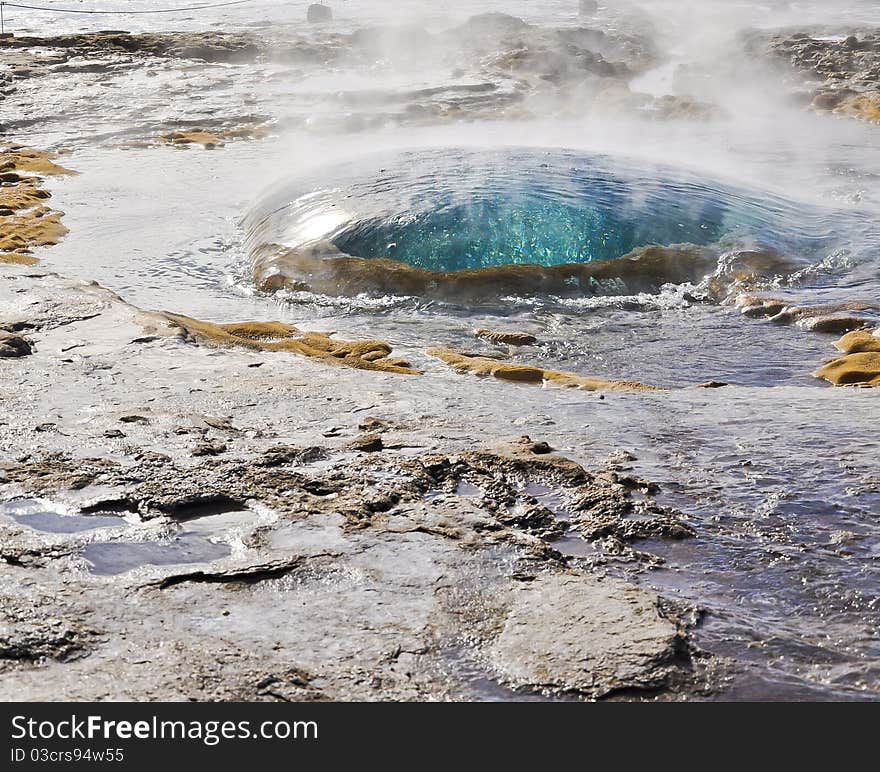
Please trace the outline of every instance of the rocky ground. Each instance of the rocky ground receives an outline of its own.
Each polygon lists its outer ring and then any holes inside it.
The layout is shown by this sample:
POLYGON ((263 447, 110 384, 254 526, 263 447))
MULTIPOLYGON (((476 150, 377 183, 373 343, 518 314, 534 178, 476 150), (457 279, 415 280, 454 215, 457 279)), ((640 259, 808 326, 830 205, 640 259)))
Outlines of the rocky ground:
POLYGON ((880 28, 857 29, 814 28, 806 31, 801 29, 776 32, 770 35, 751 35, 750 45, 753 50, 787 63, 792 69, 788 75, 793 89, 803 95, 813 109, 821 112, 830 111, 880 124, 880 28))
POLYGON ((0 444, 4 458, 2 534, 0 652, 0 697, 36 699, 473 699, 532 694, 594 697, 688 693, 705 685, 707 668, 688 641, 684 613, 616 575, 613 566, 653 561, 635 546, 640 538, 683 539, 693 534, 684 515, 652 503, 657 486, 626 474, 626 456, 608 458, 587 470, 534 437, 487 442, 484 448, 446 438, 451 427, 428 406, 418 425, 399 423, 393 407, 357 404, 355 381, 372 390, 407 373, 365 371, 342 357, 332 362, 291 353, 219 347, 184 335, 163 317, 138 311, 107 290, 26 267, 6 267, 0 289, 4 314, 3 405, 0 444), (574 518, 574 536, 555 511, 535 497, 543 489, 554 490, 574 518), (598 547, 587 557, 578 557, 577 543, 598 547))
MULTIPOLYGON (((427 377, 384 341, 347 341, 277 323, 224 325, 142 310, 96 284, 74 281, 39 267, 39 250, 65 235, 59 213, 50 207, 51 175, 69 173, 57 158, 15 147, 0 172, 0 461, 0 699, 352 699, 673 698, 712 695, 729 664, 703 654, 690 640, 696 609, 669 602, 634 584, 634 575, 661 562, 642 542, 676 543, 698 533, 688 514, 657 504, 658 485, 633 475, 626 452, 577 464, 537 434, 475 437, 471 427, 428 391, 416 409, 396 394, 399 379, 427 377)), ((392 27, 280 40, 268 33, 145 35, 112 32, 41 39, 0 38, 0 133, 12 137, 54 126, 72 144, 109 141, 211 147, 260 136, 273 122, 258 101, 245 100, 228 110, 192 98, 230 76, 212 65, 303 66, 400 51, 402 68, 418 53, 443 68, 462 67, 470 82, 392 95, 372 94, 366 111, 355 93, 339 93, 345 127, 526 115, 588 95, 600 103, 672 118, 714 114, 697 100, 633 95, 628 82, 660 61, 646 38, 588 30, 543 29, 500 15, 484 15, 444 35, 392 27), (113 79, 129 74, 157 78, 165 85, 103 135, 96 129, 116 95, 113 79), (61 86, 71 77, 94 81, 95 93, 68 97, 61 86), (172 120, 163 112, 170 96, 184 105, 172 120), (190 67, 199 69, 198 85, 177 82, 190 67)), ((836 109, 876 94, 876 35, 829 43, 791 33, 766 44, 815 78, 814 107, 836 109)), ((435 356, 463 373, 525 382, 553 382, 595 391, 651 388, 638 382, 613 383, 535 367, 507 365, 484 346, 478 352, 432 349, 435 356)), ((824 373, 834 383, 878 382, 880 347, 856 309, 833 308, 820 316, 846 335, 838 345, 849 359, 824 373)), ((740 303, 750 315, 794 323, 821 317, 758 298, 740 303)), ((515 331, 480 330, 479 339, 504 346, 530 343, 515 331)))
POLYGON ((712 110, 692 100, 667 95, 660 99, 630 92, 628 81, 659 63, 659 55, 648 35, 590 28, 557 28, 532 25, 507 14, 486 13, 439 33, 412 26, 375 26, 348 33, 262 29, 246 33, 131 33, 116 31, 37 37, 9 35, 0 39, 0 103, 5 106, 0 132, 21 131, 39 122, 44 130, 57 123, 70 140, 92 132, 102 141, 146 141, 182 131, 219 133, 258 129, 270 120, 279 128, 339 133, 400 126, 419 126, 466 120, 505 120, 569 112, 595 100, 611 110, 640 113, 661 119, 687 117, 712 110), (332 95, 331 104, 306 90, 296 94, 298 108, 285 115, 273 115, 289 83, 349 71, 353 77, 332 95), (94 117, 111 108, 126 121, 117 128, 94 124, 94 117), (142 90, 146 98, 127 113, 122 91, 142 90), (213 99, 233 82, 239 90, 253 89, 243 97, 213 99), (368 89, 355 86, 364 71, 373 74, 376 86, 368 89), (413 87, 385 88, 385 79, 413 79, 413 87), (45 93, 66 90, 57 102, 46 104, 45 93), (167 118, 169 99, 181 113, 173 122, 167 118), (70 76, 77 76, 77 88, 70 89, 70 76))

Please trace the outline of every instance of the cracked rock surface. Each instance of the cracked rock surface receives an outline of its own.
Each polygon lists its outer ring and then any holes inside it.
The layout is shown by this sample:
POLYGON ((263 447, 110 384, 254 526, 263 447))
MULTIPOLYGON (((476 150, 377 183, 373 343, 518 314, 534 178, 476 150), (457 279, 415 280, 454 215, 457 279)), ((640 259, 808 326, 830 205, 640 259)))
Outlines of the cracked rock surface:
POLYGON ((329 376, 376 388, 407 375, 340 368, 292 353, 206 347, 186 338, 144 335, 154 318, 100 287, 17 265, 0 282, 6 325, 25 325, 35 344, 32 356, 3 365, 18 387, 2 394, 0 494, 0 697, 7 699, 197 699, 282 700, 349 699, 513 699, 528 695, 597 699, 608 695, 673 696, 703 684, 705 668, 679 616, 661 614, 657 596, 616 575, 618 565, 650 565, 652 557, 634 548, 646 523, 655 523, 652 535, 677 539, 692 533, 685 516, 650 503, 654 484, 629 475, 607 460, 589 468, 557 452, 545 441, 527 436, 463 443, 404 421, 388 406, 370 404, 370 411, 329 401, 314 385, 329 376), (215 377, 219 361, 235 377, 215 377))

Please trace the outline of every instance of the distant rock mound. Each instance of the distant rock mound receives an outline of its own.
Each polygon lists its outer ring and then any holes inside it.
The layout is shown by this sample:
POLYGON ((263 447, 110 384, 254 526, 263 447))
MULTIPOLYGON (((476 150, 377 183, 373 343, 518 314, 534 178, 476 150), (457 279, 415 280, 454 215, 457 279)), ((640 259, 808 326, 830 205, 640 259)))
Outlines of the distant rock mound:
POLYGON ((309 6, 307 10, 307 21, 310 23, 323 23, 332 21, 332 10, 329 6, 316 3, 309 6))

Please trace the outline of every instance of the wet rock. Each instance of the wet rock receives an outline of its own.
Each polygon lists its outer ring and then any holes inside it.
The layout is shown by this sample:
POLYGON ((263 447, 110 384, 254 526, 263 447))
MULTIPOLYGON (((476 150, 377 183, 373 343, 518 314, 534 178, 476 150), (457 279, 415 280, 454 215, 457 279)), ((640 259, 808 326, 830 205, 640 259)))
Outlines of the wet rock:
POLYGON ((812 92, 811 108, 821 111, 831 111, 871 122, 880 122, 880 32, 875 28, 867 28, 841 38, 836 34, 838 30, 815 28, 808 33, 781 32, 767 36, 754 32, 748 42, 750 49, 757 52, 763 52, 788 61, 795 72, 801 75, 812 92))
POLYGON ((216 456, 226 452, 227 448, 226 444, 220 441, 206 441, 195 444, 190 454, 195 457, 206 456, 216 456))
POLYGON ((678 514, 671 510, 666 510, 656 505, 633 505, 632 510, 636 516, 622 516, 621 511, 579 518, 578 530, 586 540, 591 541, 611 536, 622 542, 628 543, 645 539, 657 538, 676 541, 694 537, 696 532, 686 524, 682 522, 678 514))
POLYGON ((259 679, 255 687, 258 695, 264 697, 285 702, 310 702, 325 699, 325 695, 311 684, 316 677, 304 669, 296 668, 289 668, 281 671, 279 675, 270 674, 259 679))
POLYGON ((423 56, 436 49, 438 42, 436 38, 423 28, 415 25, 405 25, 401 26, 389 25, 381 25, 357 29, 351 36, 351 44, 356 50, 371 56, 380 56, 385 59, 408 58, 416 51, 423 56))
POLYGON ((821 91, 815 94, 811 101, 811 105, 814 109, 822 111, 829 111, 837 109, 846 100, 854 96, 858 93, 849 88, 838 88, 827 91, 821 91))
POLYGON ((110 31, 39 36, 17 36, 0 41, 0 49, 25 49, 40 48, 63 49, 76 55, 95 54, 141 55, 200 59, 211 62, 240 63, 251 61, 261 52, 256 40, 250 35, 239 33, 208 32, 132 33, 125 31, 110 31))
POLYGON ((656 98, 651 102, 645 105, 644 112, 650 117, 663 120, 699 121, 708 121, 722 118, 726 114, 719 106, 686 96, 676 95, 664 95, 656 98))
POLYGON ((497 331, 481 328, 474 331, 475 336, 496 344, 519 346, 531 345, 537 342, 536 336, 524 332, 502 331, 497 331))
POLYGON ((652 690, 663 686, 678 672, 690 666, 676 625, 659 615, 656 596, 610 576, 602 579, 582 574, 548 574, 519 585, 500 633, 488 649, 488 657, 503 682, 516 688, 552 693, 573 693, 594 699, 601 698, 621 689, 652 690))
POLYGON ((33 350, 30 342, 25 338, 19 335, 0 329, 0 358, 14 358, 26 356, 31 354, 33 350))
POLYGON ((747 297, 743 297, 736 302, 740 308, 743 315, 751 318, 772 317, 776 316, 788 306, 785 301, 770 299, 760 299, 756 300, 747 297))
POLYGON ((341 252, 328 241, 293 249, 267 244, 254 249, 251 256, 254 282, 264 291, 276 291, 284 288, 336 295, 355 296, 366 292, 375 295, 410 295, 451 300, 455 302, 493 300, 506 294, 529 295, 551 294, 563 297, 582 297, 595 294, 610 286, 632 293, 658 291, 662 285, 669 283, 697 282, 718 266, 718 253, 712 249, 689 244, 641 247, 619 258, 553 266, 530 264, 513 264, 449 272, 433 271, 414 267, 394 259, 354 257, 341 252))
POLYGON ((380 433, 391 428, 391 423, 383 419, 372 417, 367 417, 359 423, 358 427, 362 432, 375 433, 380 433))
POLYGON ((258 462, 260 465, 268 467, 301 464, 306 464, 325 459, 329 456, 324 448, 314 446, 305 448, 286 445, 276 445, 269 448, 258 462))
MULTIPOLYGON (((566 561, 554 547, 560 508, 568 510, 588 485, 597 500, 627 498, 631 483, 558 454, 534 431, 531 437, 475 449, 475 431, 459 432, 458 415, 428 416, 433 402, 402 411, 386 397, 396 376, 372 376, 370 389, 357 389, 358 374, 305 366, 300 359, 272 358, 272 373, 245 369, 254 358, 249 343, 283 341, 289 327, 267 324, 239 325, 221 331, 239 339, 222 352, 179 344, 145 348, 129 344, 145 324, 167 329, 167 318, 144 315, 100 288, 41 272, 40 279, 16 272, 4 285, 4 298, 25 298, 28 321, 38 325, 41 346, 26 377, 41 384, 47 372, 64 392, 64 408, 31 406, 29 389, 11 395, 3 426, 7 461, 0 472, 3 499, 26 494, 119 523, 102 543, 119 545, 137 557, 116 574, 99 574, 84 561, 97 554, 95 532, 40 533, 9 518, 0 524, 0 639, 5 651, 20 659, 0 659, 0 667, 15 675, 3 680, 2 698, 48 699, 474 699, 481 696, 474 686, 474 667, 482 682, 501 671, 488 671, 483 654, 494 645, 520 601, 520 586, 539 584, 568 563, 599 565, 599 558, 566 561), (113 375, 70 388, 82 375, 52 355, 72 340, 98 341, 113 375), (384 435, 385 453, 350 454, 335 440, 332 449, 312 447, 324 426, 341 425, 343 436, 360 420, 363 433, 384 435), (234 437, 235 453, 190 457, 192 443, 234 437), (153 546, 175 544, 173 555, 193 562, 144 564, 142 555, 153 546), (68 436, 32 431, 50 416, 68 436), (219 363, 237 376, 188 387, 218 371, 219 363), (103 431, 129 434, 128 441, 101 441, 103 431), (190 553, 188 545, 209 541, 218 548, 190 553), (130 422, 130 432, 118 417, 142 416, 151 423, 130 422), (447 640, 463 647, 450 660, 447 640), (43 605, 33 597, 35 586, 48 596, 43 605)), ((603 561, 636 559, 624 542, 613 556, 603 543, 589 549, 603 561)), ((576 620, 563 616, 561 640, 576 620)), ((541 650, 549 636, 545 625, 535 645, 541 650)))
POLYGON ((258 351, 290 352, 360 369, 406 374, 420 374, 403 359, 391 357, 391 346, 383 341, 343 341, 333 340, 328 333, 302 332, 295 327, 279 322, 245 322, 229 324, 218 324, 198 320, 178 314, 158 313, 144 316, 145 324, 153 331, 168 335, 176 335, 186 340, 217 346, 237 347, 258 351))
POLYGON ((880 353, 874 352, 861 352, 846 355, 830 362, 817 370, 815 376, 823 378, 838 386, 854 385, 875 386, 880 386, 880 353))
POLYGON ((579 15, 584 16, 593 16, 598 12, 599 8, 598 2, 595 0, 579 0, 579 15))
POLYGON ((506 35, 519 33, 531 26, 520 18, 508 14, 497 12, 488 12, 475 15, 471 17, 456 30, 461 34, 468 36, 482 37, 506 35))
POLYGON ((302 556, 291 557, 239 568, 231 568, 212 571, 200 570, 169 575, 154 583, 158 589, 165 589, 186 583, 210 584, 253 583, 283 576, 303 569, 309 564, 309 559, 302 556))
POLYGON ((457 371, 482 376, 492 376, 501 380, 522 383, 543 384, 589 391, 605 390, 628 391, 638 391, 661 390, 659 387, 632 381, 614 381, 546 369, 536 366, 501 362, 495 359, 479 356, 471 356, 443 347, 431 347, 425 353, 441 360, 457 371))
POLYGON ((223 146, 227 141, 260 139, 268 136, 269 132, 266 127, 258 125, 245 125, 225 128, 195 128, 164 133, 158 137, 158 142, 180 148, 187 148, 198 144, 205 149, 214 149, 223 146))
POLYGON ((332 21, 333 15, 332 10, 329 6, 322 4, 315 3, 310 5, 307 10, 307 21, 311 23, 324 23, 332 21))
POLYGON ((498 517, 499 521, 507 526, 511 526, 547 539, 556 539, 565 534, 567 527, 565 523, 560 521, 554 513, 546 507, 539 504, 530 504, 522 507, 515 507, 506 512, 499 512, 498 517))
POLYGON ((46 659, 68 661, 85 655, 88 651, 90 631, 84 631, 75 627, 72 621, 55 618, 44 618, 40 619, 15 619, 11 625, 9 620, 0 620, 0 660, 13 660, 31 662, 39 662, 46 659))
POLYGON ((829 316, 820 316, 806 319, 803 325, 805 328, 813 332, 840 334, 860 329, 872 323, 868 319, 854 316, 840 315, 831 315, 829 316))
POLYGON ((376 433, 367 433, 361 435, 347 445, 350 449, 365 453, 371 453, 378 452, 384 449, 384 443, 380 434, 376 433))
POLYGON ((126 415, 120 416, 118 420, 122 423, 129 424, 150 424, 150 419, 145 416, 134 414, 130 415, 126 415))

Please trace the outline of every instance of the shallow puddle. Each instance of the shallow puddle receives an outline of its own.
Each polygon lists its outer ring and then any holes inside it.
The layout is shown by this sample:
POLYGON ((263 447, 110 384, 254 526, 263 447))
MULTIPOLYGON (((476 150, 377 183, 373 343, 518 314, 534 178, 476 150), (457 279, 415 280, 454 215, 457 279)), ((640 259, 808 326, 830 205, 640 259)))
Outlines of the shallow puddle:
POLYGON ((126 523, 122 518, 104 514, 67 514, 54 511, 46 503, 33 499, 21 499, 0 504, 0 513, 8 516, 18 523, 34 530, 49 533, 78 533, 103 528, 117 527, 126 523))
POLYGON ((89 544, 83 549, 81 554, 90 564, 91 573, 101 575, 117 575, 148 565, 168 565, 202 563, 208 562, 228 556, 232 552, 228 545, 212 541, 198 534, 184 533, 170 540, 134 543, 128 542, 106 542, 89 544))

